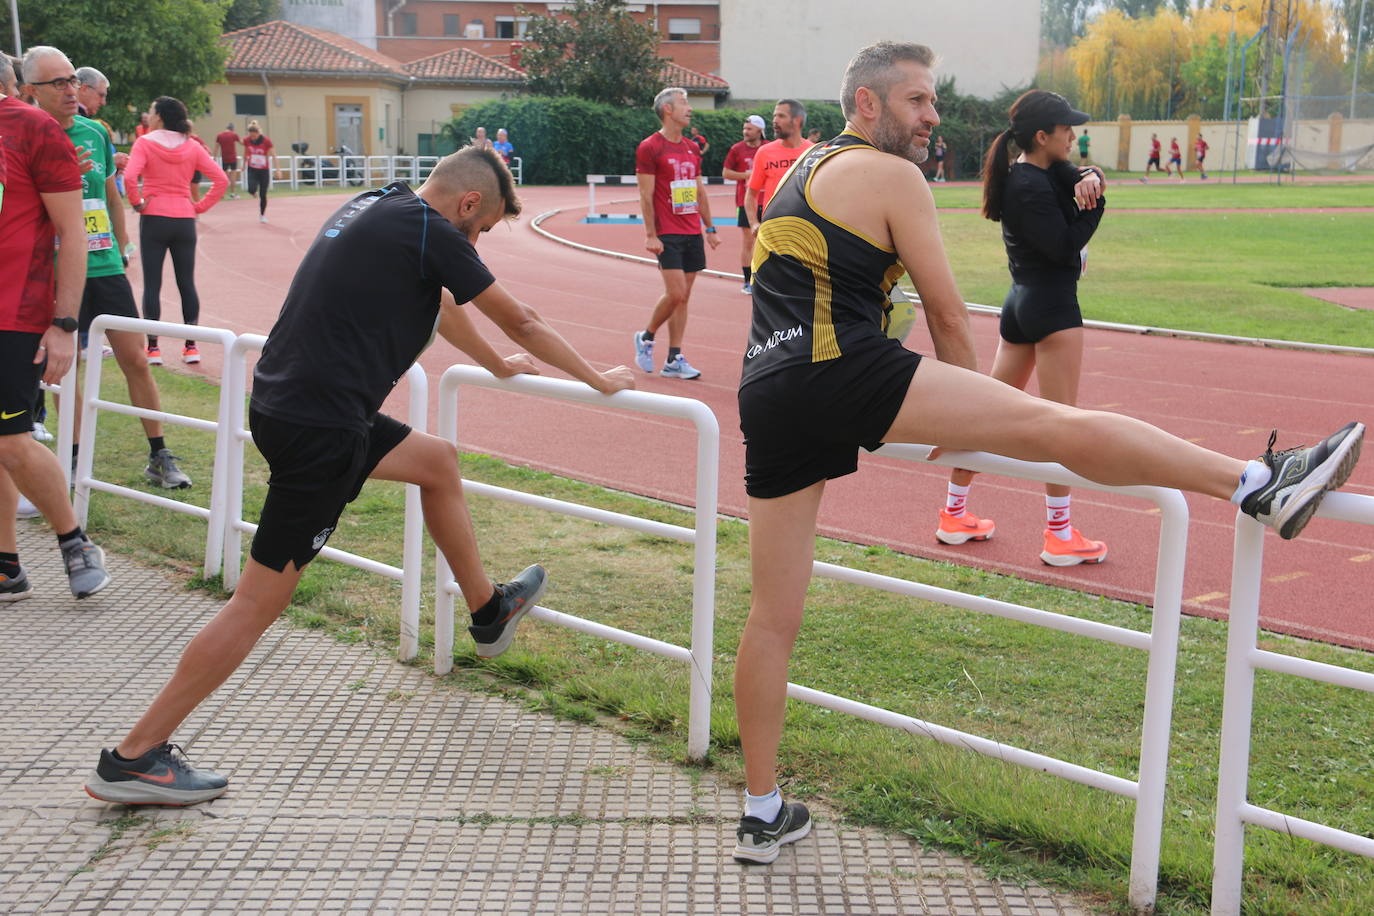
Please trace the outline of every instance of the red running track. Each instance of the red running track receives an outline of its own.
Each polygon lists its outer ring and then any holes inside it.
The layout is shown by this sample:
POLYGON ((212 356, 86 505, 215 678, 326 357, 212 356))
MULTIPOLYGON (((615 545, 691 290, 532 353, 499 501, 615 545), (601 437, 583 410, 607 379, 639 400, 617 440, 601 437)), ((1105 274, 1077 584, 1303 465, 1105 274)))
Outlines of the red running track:
MULTIPOLYGON (((1086 336, 1082 405, 1129 413, 1215 450, 1249 458, 1262 453, 1271 427, 1280 429, 1279 448, 1312 441, 1352 419, 1374 420, 1374 359, 1183 340, 1090 330, 1086 336)), ((1149 602, 1160 528, 1151 504, 1094 491, 1079 490, 1074 501, 1074 524, 1111 548, 1102 565, 1054 570, 1039 561, 1044 501, 1034 484, 984 475, 975 482, 970 506, 998 523, 994 540, 952 548, 932 538, 947 471, 865 454, 858 473, 831 483, 822 510, 821 533, 853 542, 883 544, 905 552, 1132 601, 1149 602)), ((642 227, 580 225, 587 193, 581 188, 525 188, 525 218, 484 235, 479 250, 498 278, 517 297, 532 304, 597 367, 631 363, 633 331, 641 328, 662 287, 652 266, 579 251, 541 237, 530 228, 534 215, 556 208, 572 208, 542 224, 556 235, 603 248, 642 254, 642 227)), ((692 503, 695 445, 691 427, 678 421, 475 389, 462 395, 461 447, 551 472, 681 504, 692 503)), ((301 256, 342 196, 276 197, 269 202, 269 224, 258 224, 253 200, 225 201, 201 219, 198 276, 203 324, 267 333, 301 256)), ((1374 528, 1319 518, 1297 542, 1267 541, 1262 619, 1269 629, 1374 651, 1374 614, 1369 595, 1374 578, 1374 528)), ((690 383, 636 373, 642 390, 699 398, 713 409, 720 422, 720 509, 726 514, 747 517, 735 395, 750 306, 737 281, 701 276, 694 291, 685 352, 704 375, 690 383)), ((1184 610, 1224 619, 1228 601, 1234 506, 1189 495, 1192 518, 1184 610)), ((974 315, 972 322, 981 363, 989 366, 998 338, 995 318, 974 315)), ((421 358, 435 391, 443 368, 466 359, 441 342, 421 358)), ((738 231, 722 228, 723 245, 708 258, 713 269, 738 270, 738 231)), ((1374 459, 1365 460, 1346 489, 1374 495, 1374 459)), ((169 269, 164 285, 164 317, 178 321, 179 309, 169 269)), ((217 378, 220 356, 209 352, 199 371, 217 378)), ((929 354, 931 342, 919 325, 909 344, 929 354)), ((398 390, 387 408, 404 417, 404 392, 398 390)), ((515 349, 492 328, 499 352, 515 349)))

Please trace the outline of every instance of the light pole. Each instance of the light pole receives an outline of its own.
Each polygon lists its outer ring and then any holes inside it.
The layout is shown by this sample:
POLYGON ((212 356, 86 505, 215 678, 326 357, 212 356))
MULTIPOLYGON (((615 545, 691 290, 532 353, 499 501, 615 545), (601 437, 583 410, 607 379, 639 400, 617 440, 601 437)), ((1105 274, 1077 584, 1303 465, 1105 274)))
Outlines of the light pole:
POLYGON ((1361 0, 1360 13, 1358 19, 1354 52, 1354 56, 1352 60, 1352 83, 1350 109, 1350 119, 1355 119, 1356 91, 1360 59, 1365 7, 1365 0, 1361 0))
POLYGON ((15 56, 22 56, 22 50, 17 0, 10 0, 9 4, 13 29, 15 56))
POLYGON ((1232 68, 1234 57, 1235 19, 1238 12, 1247 8, 1246 4, 1234 8, 1229 4, 1223 4, 1221 9, 1231 13, 1231 25, 1228 37, 1228 53, 1224 109, 1224 115, 1223 120, 1229 121, 1231 111, 1230 106, 1232 74, 1232 68))
POLYGON ((1248 49, 1262 36, 1269 30, 1269 25, 1264 25, 1253 37, 1246 42, 1241 51, 1241 67, 1237 82, 1237 119, 1235 135, 1236 143, 1233 152, 1233 185, 1237 181, 1237 168, 1236 161, 1239 154, 1240 130, 1240 122, 1243 111, 1242 96, 1245 72, 1245 59, 1248 49))

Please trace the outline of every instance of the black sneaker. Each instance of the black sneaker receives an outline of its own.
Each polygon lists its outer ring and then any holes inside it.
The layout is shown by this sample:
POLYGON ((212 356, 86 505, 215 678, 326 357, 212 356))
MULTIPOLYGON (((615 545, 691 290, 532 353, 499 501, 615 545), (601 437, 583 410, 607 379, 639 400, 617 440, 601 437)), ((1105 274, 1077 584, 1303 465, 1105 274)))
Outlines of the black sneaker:
POLYGON ((528 567, 507 583, 496 584, 495 589, 501 598, 500 609, 496 621, 485 625, 470 625, 468 629, 476 644, 476 654, 482 658, 492 658, 500 655, 508 649, 513 640, 518 622, 535 605, 546 589, 547 582, 545 570, 537 564, 528 567))
POLYGON ((1267 449, 1261 460, 1272 470, 1272 478, 1266 485, 1244 498, 1241 504, 1242 511, 1278 531, 1281 538, 1292 539, 1300 533, 1317 509, 1326 491, 1337 488, 1345 483, 1358 460, 1365 428, 1363 424, 1352 422, 1317 445, 1273 452, 1277 431, 1271 433, 1267 449))
POLYGON ((24 571, 21 568, 17 575, 12 577, 0 573, 0 602, 11 602, 29 598, 33 593, 31 586, 24 571))
POLYGON ((799 802, 784 802, 776 819, 769 823, 755 817, 747 816, 741 817, 737 831, 737 844, 732 855, 736 861, 760 864, 770 864, 778 858, 781 846, 794 842, 806 836, 811 831, 812 823, 808 809, 799 802))
POLYGON ((95 774, 85 786, 86 793, 102 801, 131 805, 189 805, 217 798, 227 790, 228 777, 191 766, 179 745, 165 743, 150 750, 137 759, 127 762, 119 760, 108 750, 102 750, 95 774))

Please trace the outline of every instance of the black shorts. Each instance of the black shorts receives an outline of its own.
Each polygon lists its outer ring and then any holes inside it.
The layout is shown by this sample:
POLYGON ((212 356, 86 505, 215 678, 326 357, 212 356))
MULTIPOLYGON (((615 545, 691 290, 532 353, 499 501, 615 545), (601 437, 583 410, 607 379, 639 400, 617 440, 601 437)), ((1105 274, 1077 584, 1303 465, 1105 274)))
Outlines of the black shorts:
POLYGON ((0 331, 0 435, 29 434, 35 422, 34 410, 39 390, 39 383, 45 362, 38 364, 32 363, 43 335, 36 333, 17 331, 0 331))
POLYGON ((249 423, 254 442, 269 465, 268 491, 251 549, 252 559, 280 573, 290 561, 301 569, 320 552, 334 529, 346 505, 358 496, 363 484, 382 459, 410 433, 410 427, 383 414, 376 414, 367 434, 350 429, 311 427, 266 416, 250 406, 249 423))
POLYGON ((232 171, 237 171, 239 167, 237 159, 233 160, 224 160, 222 164, 222 169, 227 172, 232 171))
POLYGON ((1015 344, 1034 344, 1059 331, 1084 325, 1076 295, 1076 284, 1056 285, 1028 285, 1012 284, 1002 306, 999 332, 1002 339, 1015 344))
POLYGON ((1170 165, 1177 165, 1181 167, 1182 161, 1180 157, 1171 157, 1169 161, 1170 165))
POLYGON ((832 360, 792 367, 742 386, 738 396, 741 428, 746 444, 746 491, 750 497, 777 498, 806 488, 817 482, 853 473, 857 468, 858 448, 877 449, 899 412, 922 356, 892 340, 876 339, 870 344, 832 360))
POLYGON ((260 187, 264 193, 270 189, 271 185, 270 169, 247 168, 247 191, 251 195, 257 192, 260 187))
POLYGON ((1157 168, 1160 167, 1160 156, 1151 156, 1147 161, 1147 169, 1149 165, 1153 165, 1157 168))
MULTIPOLYGON (((737 207, 737 226, 740 228, 749 228, 750 224, 746 210, 742 205, 737 207)), ((756 222, 762 222, 762 215, 763 209, 760 205, 757 210, 756 222)))
POLYGON ((682 270, 688 273, 693 273, 704 269, 706 264, 703 239, 701 235, 673 234, 666 234, 657 236, 663 245, 663 252, 656 257, 661 270, 682 270))
POLYGON ((124 273, 101 277, 88 277, 84 288, 79 321, 80 332, 86 335, 94 318, 101 315, 112 315, 135 318, 140 317, 130 283, 124 273))

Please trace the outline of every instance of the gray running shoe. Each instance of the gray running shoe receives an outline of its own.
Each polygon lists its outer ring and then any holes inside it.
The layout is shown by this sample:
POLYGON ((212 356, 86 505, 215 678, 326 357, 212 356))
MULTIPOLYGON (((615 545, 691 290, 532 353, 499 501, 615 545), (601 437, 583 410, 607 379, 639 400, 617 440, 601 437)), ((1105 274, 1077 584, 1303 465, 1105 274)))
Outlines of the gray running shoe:
POLYGON ((172 489, 188 488, 192 486, 192 481, 176 464, 177 456, 173 455, 168 448, 163 448, 150 456, 148 464, 145 470, 145 476, 150 482, 163 488, 172 489))
POLYGON ((12 602, 25 599, 32 596, 33 592, 25 572, 21 569, 17 576, 11 577, 0 573, 0 602, 12 602))
POLYGON ((133 805, 164 805, 183 806, 214 799, 225 793, 228 783, 227 777, 210 771, 197 769, 191 765, 178 745, 167 743, 154 748, 132 761, 120 761, 108 750, 102 750, 95 773, 84 787, 91 797, 104 801, 133 805))
POLYGON ((79 599, 88 597, 102 590, 112 580, 104 568, 104 551, 86 537, 61 548, 69 580, 69 586, 74 596, 79 599))
POLYGON ((635 350, 635 363, 638 368, 647 373, 653 373, 653 351, 654 341, 644 338, 644 332, 635 332, 634 338, 635 350))
POLYGON ((495 658, 508 649, 515 636, 516 627, 525 614, 534 607, 546 589, 547 581, 545 570, 537 564, 528 567, 507 583, 496 584, 495 588, 501 599, 499 612, 495 621, 489 624, 468 626, 476 645, 476 654, 482 658, 495 658))
POLYGON ((775 820, 770 823, 764 822, 758 818, 747 816, 741 818, 737 830, 737 843, 732 857, 741 863, 769 864, 777 859, 782 845, 792 843, 804 837, 810 832, 812 824, 808 809, 803 804, 796 802, 784 802, 775 820))
POLYGON ((1317 509, 1326 492, 1344 484, 1358 461, 1365 428, 1363 424, 1353 422, 1315 445, 1273 452, 1277 432, 1272 432, 1265 454, 1260 458, 1273 472, 1268 484, 1241 500, 1241 510, 1256 520, 1277 530, 1281 538, 1292 539, 1300 533, 1317 509))
POLYGON ((16 516, 19 519, 26 519, 39 517, 41 513, 33 503, 20 493, 17 505, 16 516))

